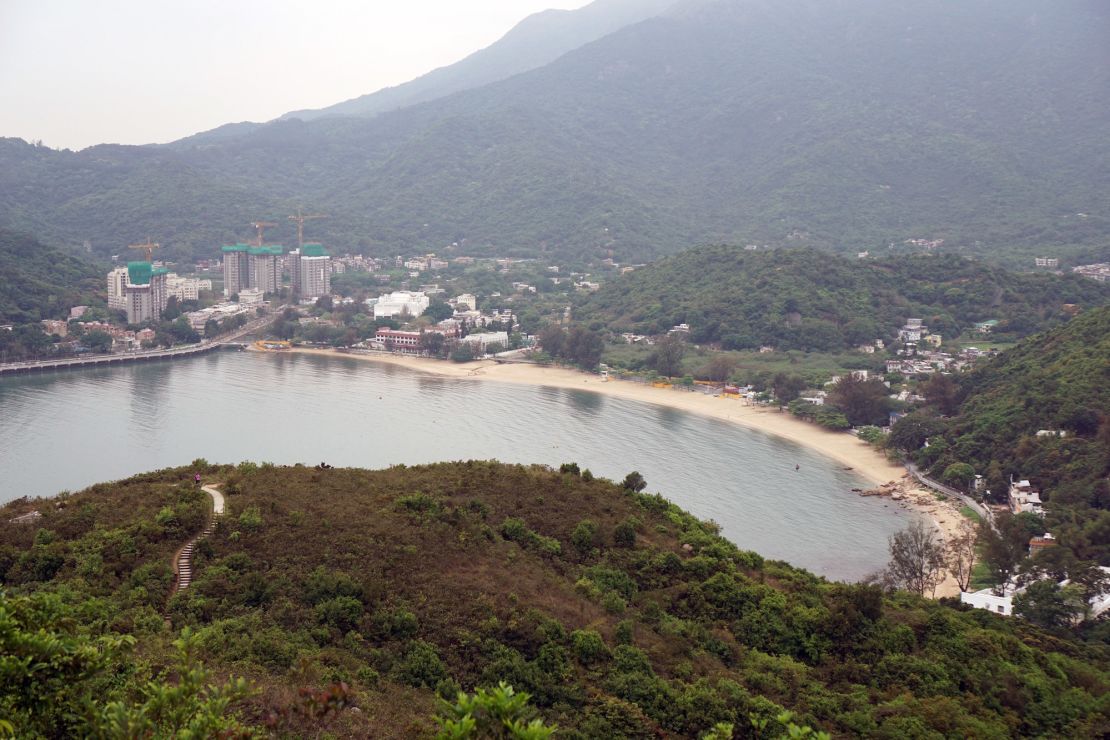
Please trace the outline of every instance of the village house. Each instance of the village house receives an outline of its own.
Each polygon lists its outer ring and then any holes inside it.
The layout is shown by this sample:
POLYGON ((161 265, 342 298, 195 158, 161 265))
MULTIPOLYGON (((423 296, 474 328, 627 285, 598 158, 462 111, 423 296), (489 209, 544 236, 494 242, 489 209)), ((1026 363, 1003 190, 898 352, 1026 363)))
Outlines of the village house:
POLYGON ((1029 480, 1021 480, 1015 482, 1011 480, 1008 493, 1008 500, 1011 513, 1016 514, 1023 513, 1044 514, 1042 502, 1038 491, 1034 491, 1029 480))

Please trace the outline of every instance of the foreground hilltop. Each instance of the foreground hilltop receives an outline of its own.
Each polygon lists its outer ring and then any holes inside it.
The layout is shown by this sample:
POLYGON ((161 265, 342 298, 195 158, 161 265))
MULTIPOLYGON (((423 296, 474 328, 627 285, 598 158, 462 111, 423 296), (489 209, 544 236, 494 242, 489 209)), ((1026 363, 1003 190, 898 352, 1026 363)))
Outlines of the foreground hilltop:
MULTIPOLYGON (((733 722, 738 736, 776 737, 784 731, 782 709, 794 711, 793 721, 843 735, 883 737, 1040 735, 1092 737, 1106 726, 1107 652, 1024 624, 867 587, 828 583, 804 571, 741 550, 663 498, 639 492, 635 475, 622 487, 566 465, 563 470, 475 461, 376 471, 262 465, 210 466, 199 461, 189 468, 165 470, 46 501, 18 501, 5 507, 0 532, 0 576, 8 593, 2 611, 31 629, 39 618, 65 634, 104 641, 121 632, 137 639, 136 654, 59 685, 3 682, 0 704, 25 734, 84 734, 97 709, 70 710, 115 699, 132 708, 155 690, 142 683, 170 661, 170 640, 183 626, 193 630, 192 651, 213 673, 246 676, 256 693, 235 706, 244 722, 302 736, 326 730, 342 737, 423 735, 433 732, 436 697, 504 681, 528 693, 543 720, 559 724, 561 737, 698 737, 719 722, 733 722), (196 469, 225 492, 227 509, 211 537, 197 546, 191 587, 171 597, 173 552, 203 526, 208 497, 190 483, 196 469), (345 681, 356 709, 338 710, 298 710, 297 689, 319 690, 345 681), (20 525, 8 521, 33 509, 42 515, 20 525), (47 592, 70 606, 42 607, 47 592)), ((3 646, 19 654, 27 645, 3 646)))

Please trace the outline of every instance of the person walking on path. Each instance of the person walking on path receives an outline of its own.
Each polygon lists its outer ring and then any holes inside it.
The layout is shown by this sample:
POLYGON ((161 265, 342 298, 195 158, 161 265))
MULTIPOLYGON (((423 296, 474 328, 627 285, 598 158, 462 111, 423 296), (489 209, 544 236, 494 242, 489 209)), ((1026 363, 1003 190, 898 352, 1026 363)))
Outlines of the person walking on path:
POLYGON ((199 473, 199 472, 194 475, 194 481, 196 486, 199 487, 201 486, 201 477, 199 473))

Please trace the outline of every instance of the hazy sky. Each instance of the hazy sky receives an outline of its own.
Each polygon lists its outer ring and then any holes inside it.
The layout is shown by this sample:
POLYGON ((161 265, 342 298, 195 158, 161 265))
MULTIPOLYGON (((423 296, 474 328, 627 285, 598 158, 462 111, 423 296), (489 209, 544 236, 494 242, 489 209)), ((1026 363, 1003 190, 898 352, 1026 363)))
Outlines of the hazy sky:
POLYGON ((582 8, 587 0, 11 0, 0 0, 0 134, 76 149, 103 142, 136 144, 168 141, 229 122, 271 119, 291 110, 321 107, 406 81, 491 44, 526 16, 546 8, 582 8))

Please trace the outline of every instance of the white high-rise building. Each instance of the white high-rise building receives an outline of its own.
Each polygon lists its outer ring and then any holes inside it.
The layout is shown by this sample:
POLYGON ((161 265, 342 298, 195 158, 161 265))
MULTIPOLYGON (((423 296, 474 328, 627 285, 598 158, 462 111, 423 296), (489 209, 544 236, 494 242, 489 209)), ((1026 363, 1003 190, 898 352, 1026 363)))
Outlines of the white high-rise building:
POLYGON ((107 294, 108 308, 115 310, 126 310, 127 302, 125 292, 128 276, 128 268, 123 266, 113 269, 107 276, 107 294))
POLYGON ((237 244, 222 247, 224 287, 224 296, 237 295, 241 289, 252 287, 251 272, 248 252, 250 248, 247 244, 237 244))
POLYGON ((125 306, 128 323, 139 324, 152 320, 159 320, 168 300, 167 283, 168 271, 164 268, 153 269, 149 262, 128 262, 126 281, 124 288, 125 306))
POLYGON ((250 287, 257 288, 266 293, 276 293, 281 285, 281 269, 279 259, 282 253, 282 247, 275 245, 248 248, 248 258, 250 274, 250 287))
POLYGON ((300 294, 301 298, 317 298, 331 293, 331 258, 320 244, 308 243, 300 250, 299 265, 296 275, 299 279, 300 294))

